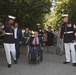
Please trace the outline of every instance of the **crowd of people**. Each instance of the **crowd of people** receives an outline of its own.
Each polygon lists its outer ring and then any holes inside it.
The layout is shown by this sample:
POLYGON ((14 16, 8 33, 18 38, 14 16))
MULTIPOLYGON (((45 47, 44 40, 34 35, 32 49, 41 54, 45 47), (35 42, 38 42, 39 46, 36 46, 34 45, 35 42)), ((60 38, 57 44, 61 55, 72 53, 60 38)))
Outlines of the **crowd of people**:
MULTIPOLYGON (((12 16, 8 16, 9 18, 7 22, 7 24, 6 22, 3 26, 2 24, 2 28, 5 32, 4 41, 4 47, 7 61, 8 65, 8 68, 10 68, 12 63, 11 60, 11 53, 15 64, 17 64, 18 60, 20 56, 20 45, 22 44, 27 48, 25 48, 27 51, 27 56, 28 56, 30 51, 31 55, 31 63, 36 63, 36 58, 35 58, 37 54, 39 51, 39 50, 43 51, 43 46, 45 46, 47 50, 47 54, 48 53, 54 54, 54 47, 55 45, 56 53, 57 54, 58 54, 62 55, 63 53, 64 51, 65 53, 65 55, 66 61, 62 63, 64 64, 66 64, 70 63, 71 59, 70 54, 71 52, 73 66, 76 66, 76 54, 74 42, 75 44, 76 40, 75 42, 76 32, 76 28, 75 24, 69 21, 68 16, 68 15, 66 14, 62 15, 62 19, 63 23, 62 27, 59 27, 58 31, 54 31, 53 33, 51 26, 48 26, 47 30, 41 28, 39 23, 38 22, 37 27, 35 31, 34 32, 28 29, 30 28, 26 27, 25 28, 23 33, 22 31, 19 27, 18 23, 16 21, 14 24, 14 19, 17 17, 12 16)), ((41 58, 40 56, 40 61, 44 60, 43 59, 43 56, 41 56, 43 52, 41 52, 40 54, 41 58)))

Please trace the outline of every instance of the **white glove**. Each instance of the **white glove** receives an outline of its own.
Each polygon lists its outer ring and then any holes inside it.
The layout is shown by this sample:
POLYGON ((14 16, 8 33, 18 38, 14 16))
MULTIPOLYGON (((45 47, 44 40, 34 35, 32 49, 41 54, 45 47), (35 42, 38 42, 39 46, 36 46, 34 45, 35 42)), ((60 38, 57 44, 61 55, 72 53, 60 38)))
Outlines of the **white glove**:
POLYGON ((43 50, 43 47, 40 48, 43 50))

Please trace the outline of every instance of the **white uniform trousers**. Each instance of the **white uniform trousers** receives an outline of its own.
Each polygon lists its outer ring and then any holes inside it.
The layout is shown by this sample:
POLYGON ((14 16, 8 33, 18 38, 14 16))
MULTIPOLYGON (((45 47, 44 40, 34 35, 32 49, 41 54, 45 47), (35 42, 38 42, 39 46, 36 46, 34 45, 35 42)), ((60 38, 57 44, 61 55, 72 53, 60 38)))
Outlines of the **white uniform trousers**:
POLYGON ((76 52, 76 42, 74 43, 75 49, 75 54, 76 52))
POLYGON ((4 43, 5 53, 6 53, 6 57, 8 64, 11 64, 11 53, 13 58, 15 61, 16 59, 16 52, 15 47, 15 43, 11 44, 7 43, 4 43))
POLYGON ((65 48, 65 52, 66 62, 70 62, 71 60, 72 57, 72 63, 76 63, 76 59, 75 55, 76 57, 75 50, 74 43, 64 43, 65 48), (70 57, 70 53, 71 51, 71 55, 70 57))

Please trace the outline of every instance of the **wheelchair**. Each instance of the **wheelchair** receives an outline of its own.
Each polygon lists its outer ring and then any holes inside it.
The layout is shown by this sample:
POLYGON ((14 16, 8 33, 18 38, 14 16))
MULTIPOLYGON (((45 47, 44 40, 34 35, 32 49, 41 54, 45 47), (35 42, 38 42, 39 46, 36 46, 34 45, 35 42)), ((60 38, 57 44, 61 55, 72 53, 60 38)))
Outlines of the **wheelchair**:
POLYGON ((28 63, 31 64, 40 64, 41 61, 42 63, 43 57, 43 49, 42 51, 41 47, 36 48, 32 47, 31 47, 28 54, 28 63), (32 50, 32 51, 31 52, 31 50, 32 50), (36 52, 36 50, 37 50, 37 51, 36 52))

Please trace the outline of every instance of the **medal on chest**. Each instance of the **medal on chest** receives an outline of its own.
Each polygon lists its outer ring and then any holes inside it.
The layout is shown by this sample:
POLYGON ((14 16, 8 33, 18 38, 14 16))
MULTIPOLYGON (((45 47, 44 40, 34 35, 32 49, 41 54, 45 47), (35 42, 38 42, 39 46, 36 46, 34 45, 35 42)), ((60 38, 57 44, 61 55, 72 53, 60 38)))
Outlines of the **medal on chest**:
POLYGON ((72 25, 71 24, 67 24, 67 27, 72 27, 72 25))

